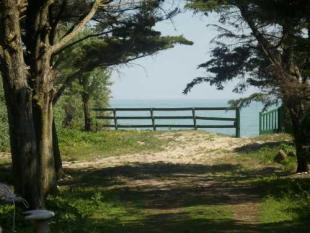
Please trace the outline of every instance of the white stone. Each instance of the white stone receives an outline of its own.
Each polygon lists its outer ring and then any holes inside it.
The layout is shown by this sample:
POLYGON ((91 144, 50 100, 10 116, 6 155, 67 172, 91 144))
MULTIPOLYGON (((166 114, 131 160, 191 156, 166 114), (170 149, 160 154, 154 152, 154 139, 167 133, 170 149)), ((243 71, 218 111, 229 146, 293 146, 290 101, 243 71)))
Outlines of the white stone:
POLYGON ((50 219, 55 216, 55 213, 51 211, 45 210, 41 209, 43 210, 33 210, 25 211, 24 214, 26 215, 25 218, 27 220, 46 220, 50 219))

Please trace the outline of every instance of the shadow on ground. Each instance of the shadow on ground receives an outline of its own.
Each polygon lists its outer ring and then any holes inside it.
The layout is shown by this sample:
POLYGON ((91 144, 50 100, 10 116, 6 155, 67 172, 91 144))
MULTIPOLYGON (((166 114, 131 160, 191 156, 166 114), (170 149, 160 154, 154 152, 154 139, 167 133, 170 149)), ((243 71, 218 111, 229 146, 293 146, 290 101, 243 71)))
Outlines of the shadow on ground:
POLYGON ((11 167, 9 163, 8 165, 7 163, 5 164, 1 164, 0 167, 0 183, 12 184, 11 183, 13 182, 12 177, 11 167))
POLYGON ((160 214, 162 215, 151 216, 141 221, 135 221, 121 222, 116 219, 112 220, 97 220, 86 218, 82 218, 78 219, 79 223, 75 225, 75 222, 67 222, 67 226, 71 225, 69 231, 54 226, 54 232, 69 232, 90 233, 88 232, 97 233, 146 233, 259 233, 302 233, 308 233, 310 231, 306 225, 300 222, 289 222, 289 221, 277 223, 265 224, 245 224, 245 223, 232 220, 223 220, 219 219, 215 220, 210 220, 202 218, 191 219, 184 214, 160 214))
MULTIPOLYGON (((276 223, 264 224, 257 222, 252 223, 235 220, 229 215, 230 209, 235 205, 260 202, 263 197, 273 194, 280 198, 283 192, 289 184, 294 183, 290 178, 269 181, 263 179, 257 183, 251 180, 280 172, 276 168, 250 169, 244 170, 241 165, 224 163, 212 165, 184 164, 156 163, 138 163, 110 168, 80 170, 72 169, 65 171, 72 177, 61 182, 61 193, 50 198, 48 202, 48 208, 56 211, 56 217, 52 224, 53 232, 62 233, 168 233, 256 233, 261 232, 280 233, 306 233, 310 231, 305 223, 309 214, 309 210, 292 209, 298 216, 295 221, 288 221, 276 223)), ((1 225, 10 228, 7 214, 12 214, 12 210, 8 208, 7 212, 3 211, 0 217, 1 225)), ((32 230, 26 227, 26 223, 19 216, 18 221, 18 232, 28 233, 32 230)), ((6 165, 0 168, 0 174, 9 178, 9 169, 6 165)), ((304 184, 310 186, 309 180, 301 180, 304 184)))
MULTIPOLYGON (((241 203, 249 201, 256 197, 255 187, 243 184, 238 184, 233 181, 245 179, 244 173, 239 165, 226 164, 212 165, 189 165, 160 163, 144 164, 140 163, 131 165, 102 169, 99 170, 95 169, 82 172, 75 170, 67 171, 72 175, 73 179, 64 183, 72 188, 77 187, 82 187, 86 188, 95 187, 99 190, 103 188, 106 195, 116 196, 122 201, 134 203, 137 207, 145 209, 165 209, 178 208, 203 205, 221 205, 241 203)), ((91 195, 92 191, 91 189, 85 196, 91 195)))
POLYGON ((286 141, 277 141, 275 142, 267 142, 259 143, 255 142, 248 144, 245 145, 240 147, 238 147, 233 151, 240 153, 245 153, 256 152, 263 148, 274 148, 278 147, 282 145, 293 145, 293 143, 286 141))

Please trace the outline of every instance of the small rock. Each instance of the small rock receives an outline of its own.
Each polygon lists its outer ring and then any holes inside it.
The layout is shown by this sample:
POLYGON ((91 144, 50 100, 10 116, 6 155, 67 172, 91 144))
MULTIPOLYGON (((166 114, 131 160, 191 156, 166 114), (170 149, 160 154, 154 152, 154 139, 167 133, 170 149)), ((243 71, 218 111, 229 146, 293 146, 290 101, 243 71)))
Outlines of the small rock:
POLYGON ((282 150, 279 150, 278 154, 275 156, 274 161, 278 163, 279 163, 287 159, 288 155, 282 150))

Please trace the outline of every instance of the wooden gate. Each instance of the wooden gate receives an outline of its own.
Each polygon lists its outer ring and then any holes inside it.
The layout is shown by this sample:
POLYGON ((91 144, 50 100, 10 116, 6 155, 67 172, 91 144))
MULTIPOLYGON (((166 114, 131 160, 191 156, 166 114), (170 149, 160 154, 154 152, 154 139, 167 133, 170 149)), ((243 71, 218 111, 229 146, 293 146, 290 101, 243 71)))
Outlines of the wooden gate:
POLYGON ((268 111, 260 112, 259 117, 259 134, 261 135, 266 134, 270 134, 275 133, 284 132, 284 128, 283 119, 284 119, 283 114, 283 107, 281 107, 268 111))
POLYGON ((96 119, 106 120, 110 123, 101 125, 101 127, 118 129, 125 128, 149 128, 155 130, 159 128, 191 128, 195 129, 204 128, 235 128, 235 137, 240 137, 240 108, 210 107, 198 107, 194 108, 101 108, 93 109, 96 113, 96 119), (198 114, 202 111, 223 111, 225 112, 230 111, 234 111, 234 117, 215 117, 201 116, 198 114), (174 120, 174 124, 166 124, 158 123, 158 120, 174 120), (181 124, 176 120, 183 120, 185 119, 190 120, 191 124, 181 124), (140 120, 147 120, 148 124, 137 124, 136 122, 140 120), (228 122, 224 124, 209 124, 213 121, 220 122, 228 122), (175 115, 176 112, 187 112, 187 115, 175 115), (142 116, 137 116, 137 114, 132 114, 135 112, 142 112, 145 114, 142 116), (124 123, 120 124, 118 120, 125 120, 129 121, 125 124, 124 123), (126 116, 123 115, 121 116, 118 115, 119 112, 127 112, 126 116), (201 121, 208 122, 207 124, 201 124, 201 121), (169 113, 171 114, 161 115, 164 113, 169 113), (127 123, 131 121, 132 123, 127 123))

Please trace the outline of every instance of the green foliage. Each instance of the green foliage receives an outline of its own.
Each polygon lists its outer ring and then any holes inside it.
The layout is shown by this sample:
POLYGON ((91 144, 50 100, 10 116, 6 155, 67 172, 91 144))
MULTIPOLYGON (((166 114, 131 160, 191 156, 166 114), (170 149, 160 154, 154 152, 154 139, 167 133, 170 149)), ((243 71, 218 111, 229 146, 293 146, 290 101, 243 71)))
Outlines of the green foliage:
POLYGON ((249 86, 255 86, 263 92, 247 98, 247 102, 251 102, 252 100, 261 101, 264 103, 273 103, 275 100, 274 95, 270 95, 269 92, 276 85, 274 79, 266 69, 268 67, 269 61, 264 57, 260 48, 255 42, 250 43, 255 39, 248 35, 238 35, 232 30, 225 29, 221 26, 217 26, 220 33, 217 37, 216 46, 211 51, 211 59, 206 62, 199 65, 198 67, 204 70, 208 77, 199 77, 194 79, 189 83, 183 93, 188 93, 194 86, 206 82, 220 90, 224 89, 224 85, 228 82, 235 80, 239 81, 233 90, 235 93, 243 93, 247 90, 249 86), (221 42, 225 40, 232 41, 233 44, 228 44, 221 42), (260 94, 260 98, 256 97, 260 94))
MULTIPOLYGON (((94 118, 92 108, 104 108, 109 106, 110 92, 110 88, 111 84, 110 79, 110 72, 106 71, 107 70, 97 68, 94 71, 81 74, 67 87, 65 92, 64 92, 63 96, 57 104, 58 111, 61 111, 62 117, 61 121, 63 127, 78 128, 83 128, 85 114, 83 111, 83 105, 85 101, 87 101, 89 113, 92 118, 94 118)), ((96 120, 92 119, 92 123, 96 120)))
MULTIPOLYGON (((92 69, 83 70, 82 65, 77 65, 78 61, 82 62, 83 64, 89 62, 92 58, 96 60, 96 58, 86 56, 84 46, 89 46, 98 43, 103 40, 96 37, 93 37, 82 41, 73 46, 68 48, 57 57, 57 70, 59 71, 61 78, 59 78, 57 84, 60 95, 65 95, 60 101, 58 108, 63 108, 63 118, 71 118, 64 121, 69 121, 71 127, 77 127, 82 125, 83 111, 83 97, 86 96, 90 103, 89 108, 96 107, 107 107, 110 95, 110 72, 104 67, 100 66, 100 64, 95 65, 92 69)), ((86 29, 76 38, 79 40, 94 32, 90 29, 86 29)))
POLYGON ((261 207, 261 221, 266 224, 276 223, 281 222, 294 222, 298 229, 296 232, 309 232, 308 226, 307 222, 310 216, 309 207, 310 209, 310 191, 309 193, 310 184, 307 179, 291 178, 280 179, 275 177, 271 177, 259 181, 258 184, 263 190, 265 196, 266 196, 263 200, 261 207))
POLYGON ((250 95, 250 96, 233 100, 228 101, 228 104, 233 107, 238 107, 243 108, 249 106, 253 101, 256 102, 260 102, 265 103, 265 105, 264 110, 265 110, 269 107, 274 105, 277 101, 276 100, 272 101, 270 101, 270 99, 268 95, 267 94, 259 93, 254 93, 250 95))
MULTIPOLYGON (((260 178, 257 174, 255 179, 247 181, 251 183, 256 189, 262 199, 259 209, 259 220, 262 226, 257 232, 282 232, 288 230, 287 232, 309 232, 308 224, 307 223, 310 216, 310 183, 308 178, 300 176, 293 177, 282 175, 285 174, 291 174, 295 171, 296 163, 296 157, 288 157, 287 159, 281 162, 280 170, 274 170, 270 175, 266 172, 260 178), (281 224, 283 228, 277 225, 281 224)), ((264 142, 259 146, 256 144, 244 148, 239 153, 239 158, 237 159, 244 161, 247 166, 243 168, 248 171, 252 169, 248 165, 262 167, 270 170, 276 163, 274 159, 279 150, 282 149, 287 153, 296 151, 294 147, 290 142, 289 136, 284 134, 282 135, 273 135, 261 136, 256 138, 259 142, 264 142), (260 164, 258 165, 253 161, 256 161, 260 164), (275 142, 270 143, 270 139, 275 142)))
MULTIPOLYGON (((124 197, 125 190, 119 190, 115 192, 111 192, 101 187, 109 182, 101 179, 101 182, 96 182, 89 186, 72 188, 68 186, 62 187, 60 194, 52 196, 47 200, 47 208, 52 209, 56 211, 56 216, 51 225, 52 232, 65 233, 109 233, 130 232, 145 233, 146 230, 151 233, 157 233, 159 232, 166 233, 170 232, 183 233, 185 228, 188 232, 204 233, 207 226, 211 233, 216 233, 219 228, 226 228, 225 223, 229 222, 232 215, 231 211, 227 208, 220 206, 202 206, 185 207, 181 209, 182 213, 175 213, 176 219, 171 214, 166 214, 156 213, 156 210, 146 210, 142 208, 148 203, 141 203, 141 199, 146 199, 145 195, 139 192, 134 195, 130 195, 124 197), (212 221, 223 221, 223 226, 212 224, 212 221), (178 222, 177 218, 181 218, 183 220, 178 222)), ((6 207, 7 208, 0 208, 2 214, 0 218, 4 227, 9 228, 11 225, 12 208, 6 207)), ((17 224, 17 233, 29 233, 33 232, 30 224, 25 222, 18 213, 17 224)), ((89 174, 88 181, 97 177, 93 174, 89 174)), ((77 178, 75 174, 74 179, 77 178)))
POLYGON ((155 24, 168 18, 173 16, 174 13, 163 15, 159 10, 160 1, 147 1, 147 3, 143 2, 137 6, 133 3, 131 8, 125 9, 119 13, 112 11, 111 16, 101 20, 106 23, 97 23, 91 28, 85 29, 63 52, 58 55, 56 63, 60 70, 64 71, 65 75, 72 74, 80 75, 82 73, 92 71, 97 68, 106 68, 110 66, 128 63, 130 61, 143 57, 156 54, 159 51, 171 48, 176 44, 190 45, 193 43, 182 36, 162 36, 161 32, 154 30, 155 24))
MULTIPOLYGON (((261 221, 267 223, 272 223, 282 221, 293 221, 297 222, 302 220, 299 218, 304 218, 308 217, 309 213, 305 216, 300 216, 304 211, 310 207, 310 194, 308 193, 306 197, 294 194, 294 196, 286 195, 281 198, 275 198, 272 196, 267 197, 264 201, 262 208, 262 216, 261 221)), ((307 229, 305 226, 305 230, 307 229)))
POLYGON ((230 1, 222 0, 207 0, 209 1, 202 0, 194 0, 196 1, 187 0, 187 2, 186 7, 194 10, 197 12, 202 12, 206 14, 208 14, 208 12, 212 12, 213 11, 218 12, 230 1))
POLYGON ((7 112, 5 104, 3 88, 2 87, 2 79, 0 75, 0 152, 5 152, 9 151, 9 132, 7 120, 7 112))
POLYGON ((70 90, 70 88, 69 88, 56 105, 54 114, 56 121, 57 129, 61 129, 62 127, 71 128, 77 129, 80 130, 83 128, 83 119, 84 119, 82 102, 81 100, 81 96, 77 94, 69 94, 70 90))
MULTIPOLYGON (((250 145, 240 150, 240 159, 245 159, 256 160, 261 164, 266 165, 270 165, 275 164, 275 158, 279 151, 282 150, 287 154, 291 153, 295 153, 295 149, 293 144, 288 142, 286 137, 285 136, 284 140, 279 140, 281 138, 281 134, 280 137, 277 137, 278 141, 272 143, 268 142, 260 144, 256 144, 250 145)), ((286 172, 290 173, 295 171, 296 169, 296 157, 288 156, 288 158, 280 162, 282 169, 286 172)), ((263 139, 261 136, 259 140, 263 139)))
MULTIPOLYGON (((289 99, 296 99, 300 91, 296 90, 289 85, 284 87, 283 81, 279 81, 276 77, 280 73, 274 67, 275 60, 281 58, 283 63, 290 62, 297 66, 300 73, 304 80, 309 79, 309 74, 310 67, 308 62, 304 62, 309 58, 309 23, 309 5, 305 0, 293 1, 276 0, 272 1, 248 0, 244 1, 216 0, 189 0, 187 6, 197 12, 201 12, 206 13, 216 11, 219 16, 219 25, 213 25, 217 29, 219 33, 213 40, 215 46, 211 51, 211 58, 206 62, 198 66, 205 71, 206 76, 196 78, 188 84, 184 92, 187 93, 196 85, 206 82, 217 87, 219 89, 223 89, 225 84, 230 81, 234 80, 238 81, 233 91, 239 93, 243 93, 251 86, 258 88, 265 97, 257 99, 257 95, 253 95, 247 98, 245 102, 256 101, 263 101, 266 105, 270 105, 283 98, 283 91, 291 92, 289 99), (285 58, 292 52, 291 59, 285 58)), ((305 80, 300 82, 306 85, 302 88, 307 88, 305 80)), ((307 99, 307 93, 300 100, 307 99)))
MULTIPOLYGON (((310 54, 309 50, 310 44, 310 19, 309 15, 310 5, 304 0, 272 0, 268 1, 254 0, 229 0, 225 1, 219 0, 191 0, 188 6, 197 11, 207 12, 216 11, 219 16, 218 25, 214 25, 219 33, 213 41, 216 45, 211 51, 211 58, 206 62, 198 66, 205 71, 204 77, 198 77, 188 84, 184 91, 185 95, 196 85, 206 82, 220 90, 224 88, 225 84, 233 80, 237 83, 233 91, 243 95, 250 87, 254 87, 260 91, 245 98, 240 99, 230 103, 243 107, 254 101, 262 101, 266 107, 280 103, 289 114, 283 113, 283 119, 289 119, 290 125, 285 122, 286 132, 294 134, 296 147, 309 146, 310 138, 309 118, 310 114, 310 94, 309 75, 310 65, 309 60, 310 54)), ((307 171, 307 161, 301 159, 305 155, 297 149, 298 171, 307 171)))
POLYGON ((142 57, 153 55, 162 50, 173 48, 177 44, 190 45, 193 43, 187 40, 182 36, 161 36, 160 32, 156 31, 150 29, 146 31, 138 31, 142 29, 137 26, 132 32, 125 27, 122 29, 123 33, 119 35, 116 33, 112 38, 107 38, 87 39, 92 43, 82 43, 81 48, 83 54, 72 61, 74 63, 74 67, 78 67, 78 70, 84 72, 91 71, 98 67, 107 67, 115 65, 124 64, 142 57))
MULTIPOLYGON (((204 164, 146 163, 141 157, 141 163, 122 163, 122 158, 114 158, 119 160, 120 164, 115 166, 106 165, 84 169, 66 168, 67 177, 59 183, 59 192, 50 196, 47 201, 47 208, 56 212, 56 217, 50 222, 52 232, 67 233, 117 233, 121 232, 150 233, 206 233, 206 228, 209 233, 233 232, 238 233, 257 233, 266 232, 271 233, 296 232, 309 233, 308 223, 310 215, 310 183, 308 178, 283 176, 283 171, 271 160, 272 156, 279 148, 288 151, 293 149, 289 142, 290 138, 285 134, 263 136, 256 138, 252 142, 259 141, 266 144, 262 147, 252 146, 236 152, 239 156, 234 153, 230 156, 204 164), (256 216, 254 223, 247 219, 256 216)), ((101 144, 102 138, 110 137, 102 132, 88 134, 83 132, 76 133, 72 130, 66 130, 65 136, 61 140, 65 145, 72 148, 73 159, 82 159, 86 157, 77 158, 74 154, 79 154, 81 148, 75 145, 85 142, 92 145, 101 144)), ((158 132, 115 131, 108 133, 127 147, 127 151, 120 154, 135 151, 136 143, 149 137, 165 136, 158 132)), ((0 205, 0 224, 7 232, 12 227, 11 222, 13 214, 13 208, 8 205, 0 205)), ((30 223, 24 220, 23 216, 19 210, 17 216, 17 233, 33 233, 30 223)), ((118 143, 108 138, 109 144, 117 151, 118 143)), ((146 146, 144 153, 152 151, 151 147, 146 146)), ((112 152, 111 155, 121 155, 116 153, 112 152)), ((0 165, 0 173, 4 169, 0 165)), ((91 155, 88 159, 93 160, 91 155)))
POLYGON ((193 43, 187 40, 182 36, 161 36, 160 32, 153 29, 156 22, 163 20, 163 17, 157 15, 153 5, 146 4, 132 14, 123 13, 124 17, 121 24, 114 22, 110 22, 113 26, 113 30, 109 29, 109 34, 101 33, 101 31, 111 27, 111 25, 99 24, 91 28, 88 28, 81 32, 71 44, 66 49, 56 56, 55 63, 60 77, 57 82, 59 97, 65 92, 66 96, 61 103, 63 107, 65 115, 64 125, 74 127, 79 125, 74 118, 81 119, 81 111, 77 105, 77 95, 80 95, 85 104, 85 99, 90 99, 90 104, 89 108, 96 107, 107 107, 110 94, 109 88, 111 84, 109 80, 110 75, 107 68, 114 65, 124 64, 136 59, 147 56, 156 54, 158 51, 173 48, 175 44, 191 45, 193 43))

